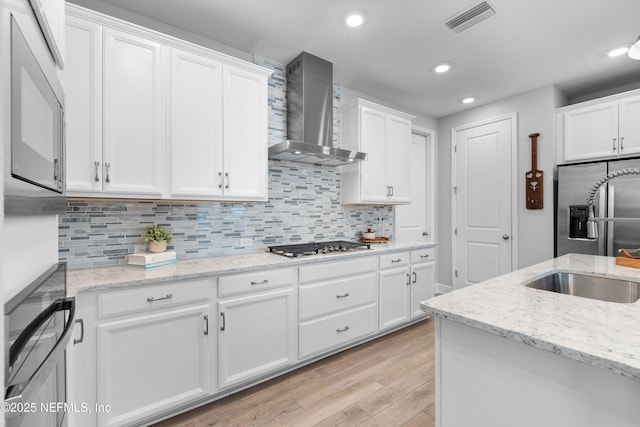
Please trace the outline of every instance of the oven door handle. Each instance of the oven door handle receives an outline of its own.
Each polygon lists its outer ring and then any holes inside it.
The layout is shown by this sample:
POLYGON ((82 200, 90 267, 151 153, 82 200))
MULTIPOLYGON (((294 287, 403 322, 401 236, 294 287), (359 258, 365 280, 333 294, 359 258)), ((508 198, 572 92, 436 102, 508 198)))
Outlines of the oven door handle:
MULTIPOLYGON (((65 310, 69 310, 69 315, 65 329, 53 348, 31 377, 26 381, 15 385, 8 389, 5 401, 11 404, 27 403, 31 401, 33 396, 42 386, 49 376, 54 366, 62 360, 64 362, 64 353, 72 335, 72 331, 75 317, 75 299, 72 297, 67 299, 55 301, 44 313, 50 313, 49 317, 55 312, 65 310)), ((22 412, 5 412, 5 419, 7 419, 22 415, 22 412)))

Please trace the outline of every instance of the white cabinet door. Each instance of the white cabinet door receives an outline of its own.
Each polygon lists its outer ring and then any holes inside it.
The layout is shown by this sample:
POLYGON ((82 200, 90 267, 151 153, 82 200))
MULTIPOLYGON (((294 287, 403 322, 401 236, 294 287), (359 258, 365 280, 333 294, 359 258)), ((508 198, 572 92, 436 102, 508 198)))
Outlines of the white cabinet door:
POLYGON ((268 162, 267 158, 268 142, 268 109, 267 77, 228 65, 224 65, 224 194, 236 200, 267 200, 268 184, 268 162))
POLYGON ((223 153, 222 146, 223 140, 222 115, 222 64, 211 59, 178 49, 170 49, 170 90, 169 101, 170 193, 170 197, 214 197, 222 195, 223 153))
POLYGON ((162 196, 164 191, 165 159, 165 120, 164 87, 162 67, 162 45, 151 40, 121 31, 105 28, 103 33, 104 41, 104 96, 103 127, 104 192, 115 193, 162 196))
POLYGON ((411 140, 411 122, 405 119, 389 116, 387 122, 386 160, 387 162, 385 169, 387 178, 387 183, 391 187, 390 200, 396 203, 410 203, 409 178, 409 148, 411 140))
POLYGON ((433 296, 433 289, 435 281, 435 263, 426 263, 424 264, 419 264, 411 267, 411 318, 423 317, 427 315, 420 307, 420 302, 430 298, 433 296))
POLYGON ((65 93, 66 139, 66 188, 69 195, 75 192, 92 193, 101 193, 103 184, 102 167, 102 30, 100 25, 68 15, 66 23, 66 47, 67 53, 65 71, 59 74, 65 93))
POLYGON ((609 102, 583 108, 568 111, 563 114, 564 129, 563 133, 564 151, 564 161, 573 161, 614 156, 618 154, 618 102, 609 102))
POLYGON ((204 304, 185 308, 98 324, 97 403, 110 404, 110 410, 97 413, 99 426, 130 425, 167 409, 174 408, 210 393, 211 387, 211 339, 214 325, 208 325, 210 305, 204 304))
POLYGON ((65 0, 30 0, 31 6, 38 21, 47 44, 54 60, 59 68, 63 70, 65 63, 65 0))
POLYGON ((386 155, 386 126, 387 118, 385 114, 370 108, 362 107, 360 111, 360 130, 361 150, 367 154, 367 160, 360 164, 361 169, 360 178, 361 192, 360 197, 362 202, 388 202, 388 197, 390 193, 385 172, 387 162, 386 155))
POLYGON ((619 106, 619 125, 620 155, 637 155, 640 151, 640 96, 636 96, 620 101, 619 106))
POLYGON ((296 362, 297 337, 296 330, 296 308, 295 291, 289 288, 220 301, 218 305, 219 309, 219 388, 227 387, 247 381, 296 362))
POLYGON ((380 297, 379 301, 380 311, 380 330, 386 329, 395 326, 400 325, 410 320, 411 316, 410 294, 411 290, 410 285, 410 271, 408 267, 380 271, 380 277, 379 281, 380 287, 380 297))

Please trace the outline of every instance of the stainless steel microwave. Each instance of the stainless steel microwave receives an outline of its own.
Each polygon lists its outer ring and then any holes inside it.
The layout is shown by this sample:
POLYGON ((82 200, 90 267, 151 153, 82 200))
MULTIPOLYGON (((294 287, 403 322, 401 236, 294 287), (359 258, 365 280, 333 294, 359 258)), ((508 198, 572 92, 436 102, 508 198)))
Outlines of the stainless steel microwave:
POLYGON ((11 64, 10 68, 11 110, 10 174, 5 181, 5 215, 24 215, 60 213, 64 208, 64 101, 62 89, 55 72, 55 67, 51 68, 50 59, 38 60, 37 52, 39 47, 34 44, 43 44, 43 35, 35 30, 28 20, 24 20, 24 24, 18 25, 20 17, 11 15, 11 64))

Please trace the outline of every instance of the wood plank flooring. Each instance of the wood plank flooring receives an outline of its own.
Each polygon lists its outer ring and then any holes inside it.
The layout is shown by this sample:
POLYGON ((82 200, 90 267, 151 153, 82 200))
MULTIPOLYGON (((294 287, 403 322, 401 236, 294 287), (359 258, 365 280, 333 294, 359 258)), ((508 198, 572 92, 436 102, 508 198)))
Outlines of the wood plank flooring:
POLYGON ((333 427, 340 426, 433 427, 435 414, 434 353, 433 320, 428 320, 299 369, 295 371, 160 423, 154 427, 254 426, 298 426, 333 427))

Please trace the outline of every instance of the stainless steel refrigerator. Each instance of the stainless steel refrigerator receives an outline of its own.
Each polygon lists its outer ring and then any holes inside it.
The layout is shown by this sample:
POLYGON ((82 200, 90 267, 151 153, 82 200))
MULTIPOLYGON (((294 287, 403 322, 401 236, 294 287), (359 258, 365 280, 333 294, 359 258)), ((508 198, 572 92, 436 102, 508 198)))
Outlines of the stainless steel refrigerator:
POLYGON ((609 219, 605 221, 598 221, 598 240, 590 240, 586 238, 585 221, 587 199, 590 191, 598 181, 609 173, 620 170, 632 168, 640 168, 640 159, 630 159, 558 166, 557 176, 556 209, 555 222, 556 226, 555 247, 556 256, 573 253, 616 256, 620 248, 640 250, 640 175, 623 176, 613 179, 601 187, 594 202, 596 217, 609 219))

